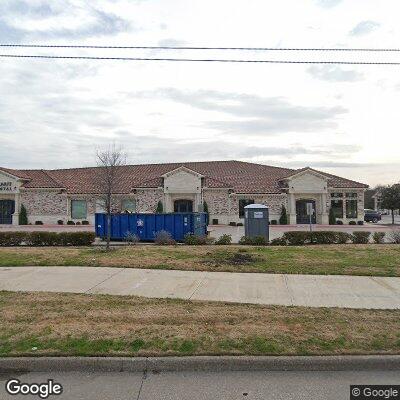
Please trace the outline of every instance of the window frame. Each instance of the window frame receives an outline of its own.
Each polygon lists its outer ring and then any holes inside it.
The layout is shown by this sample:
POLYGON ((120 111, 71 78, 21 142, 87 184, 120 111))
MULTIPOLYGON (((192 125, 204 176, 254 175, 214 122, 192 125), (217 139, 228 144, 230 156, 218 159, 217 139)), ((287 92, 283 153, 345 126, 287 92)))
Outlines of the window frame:
POLYGON ((358 203, 357 199, 351 198, 350 199, 346 199, 346 218, 350 219, 354 219, 358 218, 358 203), (355 214, 350 214, 349 210, 350 210, 349 204, 354 203, 355 205, 355 209, 351 210, 355 212, 355 214))
POLYGON ((335 217, 338 218, 342 219, 344 216, 343 206, 344 202, 343 198, 333 198, 332 200, 331 198, 331 203, 330 205, 333 210, 340 210, 339 209, 339 207, 335 208, 331 205, 335 202, 338 203, 341 203, 340 212, 341 210, 340 215, 338 215, 334 212, 335 217))
POLYGON ((255 201, 254 199, 246 198, 241 198, 243 199, 238 199, 238 204, 239 218, 244 218, 245 214, 245 212, 244 207, 255 203, 255 201), (244 205, 241 204, 245 203, 244 204, 244 205))
POLYGON ((87 201, 88 200, 80 199, 71 199, 70 202, 70 209, 71 219, 75 219, 82 220, 87 219, 88 212, 87 201), (74 215, 74 205, 75 203, 79 203, 84 204, 84 214, 81 214, 85 216, 78 216, 74 215))

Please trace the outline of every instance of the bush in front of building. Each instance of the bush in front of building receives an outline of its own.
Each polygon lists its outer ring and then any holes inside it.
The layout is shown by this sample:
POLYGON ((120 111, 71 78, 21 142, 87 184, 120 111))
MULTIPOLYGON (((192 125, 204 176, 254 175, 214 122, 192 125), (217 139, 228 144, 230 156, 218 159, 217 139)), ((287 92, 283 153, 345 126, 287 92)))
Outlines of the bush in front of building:
POLYGON ((288 218, 286 208, 284 205, 282 205, 281 214, 279 221, 280 225, 287 225, 288 223, 288 218))
POLYGON ((22 204, 21 207, 19 217, 19 225, 28 225, 28 220, 26 207, 22 204))
POLYGON ((277 225, 277 220, 271 220, 270 223, 272 225, 277 225))
POLYGON ((205 245, 214 243, 215 239, 213 238, 207 237, 206 235, 202 235, 200 236, 189 233, 185 235, 184 239, 184 243, 187 245, 205 245))
POLYGON ((311 234, 313 235, 310 234, 312 242, 315 244, 333 244, 337 243, 337 236, 335 232, 331 231, 316 231, 311 234))
POLYGON ((336 225, 337 221, 336 220, 336 216, 335 216, 333 208, 331 207, 329 210, 329 225, 336 225))
POLYGON ((371 234, 371 232, 359 231, 361 232, 353 232, 352 236, 351 237, 351 241, 355 244, 365 244, 369 243, 369 239, 371 234))
POLYGON ((275 238, 270 241, 270 245, 273 246, 286 246, 288 244, 285 238, 281 237, 279 238, 275 238))
POLYGON ((263 236, 259 236, 251 237, 242 236, 240 240, 239 239, 239 244, 244 245, 254 245, 261 246, 269 244, 263 236))
POLYGON ((350 234, 346 232, 335 232, 336 238, 336 242, 334 243, 340 244, 344 244, 348 243, 351 239, 351 234, 350 234))
POLYGON ((232 236, 229 234, 224 234, 220 236, 215 242, 216 245, 230 245, 232 242, 232 236))
POLYGON ((163 203, 160 201, 158 201, 156 209, 156 213, 163 213, 163 203))
POLYGON ((161 231, 156 232, 154 242, 158 245, 172 245, 176 244, 175 240, 172 237, 171 233, 167 231, 163 230, 159 230, 161 231))
POLYGON ((288 245, 293 246, 305 245, 306 244, 311 243, 311 239, 310 232, 304 231, 292 231, 290 232, 285 232, 283 236, 283 237, 286 241, 288 245))
POLYGON ((23 243, 25 243, 27 235, 29 235, 29 232, 0 232, 0 246, 18 246, 22 244, 23 243))
POLYGON ((390 240, 395 244, 400 244, 400 231, 393 230, 389 235, 390 240))
POLYGON ((374 232, 373 235, 373 239, 374 243, 379 244, 383 244, 385 240, 386 233, 384 232, 374 232))
POLYGON ((24 245, 33 246, 89 246, 94 242, 95 238, 94 232, 60 232, 62 233, 50 232, 34 231, 32 232, 0 232, 0 246, 20 246, 24 245))

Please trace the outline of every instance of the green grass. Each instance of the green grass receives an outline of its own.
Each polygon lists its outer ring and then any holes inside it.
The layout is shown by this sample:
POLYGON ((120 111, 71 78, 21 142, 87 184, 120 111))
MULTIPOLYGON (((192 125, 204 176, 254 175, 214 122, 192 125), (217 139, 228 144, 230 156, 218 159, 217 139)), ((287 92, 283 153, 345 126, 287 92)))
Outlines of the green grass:
POLYGON ((154 356, 178 355, 251 355, 374 354, 400 354, 400 310, 361 310, 249 305, 163 299, 149 299, 127 296, 92 295, 74 294, 0 292, 0 356, 44 355, 91 356, 154 356))
POLYGON ((31 247, 11 248, 0 248, 0 266, 22 266, 26 265, 47 266, 93 266, 168 269, 212 271, 251 272, 302 274, 332 274, 386 276, 400 276, 400 245, 354 245, 327 245, 292 247, 266 246, 147 246, 118 247, 107 253, 102 248, 35 248, 31 247))

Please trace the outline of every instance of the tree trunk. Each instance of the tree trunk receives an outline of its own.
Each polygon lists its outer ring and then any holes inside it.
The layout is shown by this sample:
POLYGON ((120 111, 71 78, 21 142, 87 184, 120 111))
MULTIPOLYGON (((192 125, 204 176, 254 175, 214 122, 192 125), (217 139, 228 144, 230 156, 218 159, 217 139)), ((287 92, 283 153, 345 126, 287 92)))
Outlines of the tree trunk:
POLYGON ((110 247, 111 231, 111 213, 109 212, 107 212, 107 231, 106 246, 106 250, 108 251, 110 247))

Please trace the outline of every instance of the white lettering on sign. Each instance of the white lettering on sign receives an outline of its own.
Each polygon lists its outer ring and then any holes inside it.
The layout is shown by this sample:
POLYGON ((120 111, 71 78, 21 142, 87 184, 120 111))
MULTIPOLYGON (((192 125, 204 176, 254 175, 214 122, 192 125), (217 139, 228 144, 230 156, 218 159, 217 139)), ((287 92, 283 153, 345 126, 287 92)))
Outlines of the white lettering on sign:
POLYGON ((16 191, 16 188, 11 181, 6 181, 8 182, 0 182, 0 192, 12 192, 16 191))
POLYGON ((254 218, 261 219, 265 216, 264 215, 263 212, 254 212, 254 218))

